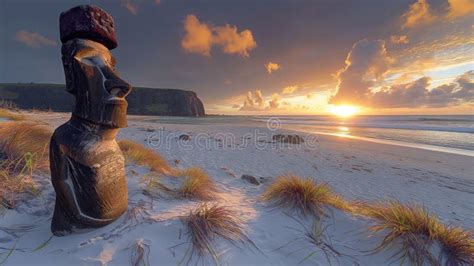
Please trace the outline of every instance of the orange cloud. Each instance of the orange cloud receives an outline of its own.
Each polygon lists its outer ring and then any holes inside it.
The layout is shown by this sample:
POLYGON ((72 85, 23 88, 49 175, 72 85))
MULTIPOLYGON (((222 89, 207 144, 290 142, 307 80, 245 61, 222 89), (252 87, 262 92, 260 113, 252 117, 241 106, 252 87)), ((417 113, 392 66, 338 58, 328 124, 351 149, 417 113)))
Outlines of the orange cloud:
POLYGON ((224 53, 231 54, 239 54, 244 57, 248 57, 250 50, 254 49, 257 45, 254 39, 251 31, 247 29, 240 32, 237 31, 237 27, 227 24, 224 26, 214 26, 200 22, 198 18, 194 15, 188 15, 184 21, 185 35, 181 42, 182 47, 186 52, 199 54, 207 56, 210 56, 212 46, 217 46, 221 47, 224 53))
MULTIPOLYGON (((247 92, 243 105, 241 106, 239 110, 242 111, 269 111, 274 110, 279 108, 281 104, 281 96, 277 93, 273 93, 267 103, 265 100, 261 91, 259 90, 254 90, 256 91, 252 94, 251 90, 247 92)), ((233 107, 236 105, 232 105, 233 107)))
POLYGON ((390 37, 391 42, 395 44, 408 44, 409 42, 408 36, 404 35, 394 35, 390 37))
POLYGON ((402 15, 403 23, 401 28, 412 28, 416 26, 426 25, 432 22, 437 18, 432 13, 430 7, 427 0, 418 0, 416 3, 412 4, 407 12, 402 15))
POLYGON ((474 13, 474 1, 470 0, 448 0, 450 7, 448 15, 448 17, 453 18, 462 16, 474 13))
POLYGON ((271 62, 268 62, 268 63, 264 65, 268 73, 270 74, 275 71, 279 70, 282 67, 279 64, 271 62))
POLYGON ((212 39, 213 43, 222 47, 224 53, 231 54, 239 54, 245 57, 249 56, 248 52, 256 47, 257 45, 250 30, 244 30, 239 33, 236 26, 231 26, 227 24, 222 27, 214 27, 215 34, 212 39))
POLYGON ((451 20, 474 13, 474 1, 470 0, 448 0, 449 7, 447 13, 446 11, 438 12, 438 15, 435 15, 430 6, 427 0, 418 0, 416 3, 412 4, 407 12, 402 15, 402 29, 409 28, 413 28, 433 23, 436 21, 451 20))
POLYGON ((181 42, 182 48, 186 51, 190 53, 198 53, 206 56, 210 56, 210 52, 212 44, 212 33, 210 29, 206 23, 201 23, 195 15, 188 15, 184 22, 184 27, 186 34, 181 42))
POLYGON ((15 37, 16 41, 20 42, 30 47, 34 48, 38 48, 42 46, 54 46, 58 44, 55 40, 48 38, 44 36, 39 33, 22 30, 17 32, 15 37))
POLYGON ((294 85, 295 86, 288 86, 284 88, 283 87, 282 93, 285 94, 291 94, 297 91, 298 90, 298 86, 294 85))
POLYGON ((280 102, 281 98, 279 94, 277 93, 273 93, 271 97, 271 100, 269 102, 269 106, 268 104, 267 110, 271 110, 278 109, 279 105, 280 107, 280 102))
POLYGON ((255 98, 251 91, 248 91, 246 97, 242 106, 239 110, 242 111, 256 111, 263 110, 264 108, 264 100, 262 94, 260 90, 256 90, 255 93, 255 98))

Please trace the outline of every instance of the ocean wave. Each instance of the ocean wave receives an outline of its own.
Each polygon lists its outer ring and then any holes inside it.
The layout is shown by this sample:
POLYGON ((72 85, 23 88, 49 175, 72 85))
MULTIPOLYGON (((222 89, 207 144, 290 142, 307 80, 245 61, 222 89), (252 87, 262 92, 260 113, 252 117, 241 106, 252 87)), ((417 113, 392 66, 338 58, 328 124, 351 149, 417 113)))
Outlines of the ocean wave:
MULTIPOLYGON (((363 128, 381 128, 392 129, 415 130, 437 131, 467 133, 474 133, 474 116, 470 117, 465 116, 459 117, 414 117, 410 116, 398 117, 389 116, 379 117, 367 117, 359 117, 349 120, 340 120, 329 117, 307 117, 303 119, 300 117, 278 117, 282 125, 288 124, 293 125, 335 126, 339 126, 363 128)), ((267 117, 253 117, 252 121, 257 122, 266 123, 268 119, 267 117)))

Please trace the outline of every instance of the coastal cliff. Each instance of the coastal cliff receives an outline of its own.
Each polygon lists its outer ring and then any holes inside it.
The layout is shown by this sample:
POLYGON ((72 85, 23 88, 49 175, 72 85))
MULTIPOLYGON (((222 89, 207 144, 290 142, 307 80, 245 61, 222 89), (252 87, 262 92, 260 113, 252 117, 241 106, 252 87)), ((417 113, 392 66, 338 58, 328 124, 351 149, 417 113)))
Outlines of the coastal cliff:
MULTIPOLYGON (((137 115, 179 116, 204 116, 205 112, 204 105, 195 92, 177 89, 170 89, 134 87, 131 93, 127 97, 128 105, 128 114, 137 115)), ((65 85, 55 84, 21 83, 13 84, 0 84, 0 100, 3 101, 11 102, 21 109, 32 109, 49 110, 61 112, 71 112, 73 104, 73 97, 66 90, 65 85)))

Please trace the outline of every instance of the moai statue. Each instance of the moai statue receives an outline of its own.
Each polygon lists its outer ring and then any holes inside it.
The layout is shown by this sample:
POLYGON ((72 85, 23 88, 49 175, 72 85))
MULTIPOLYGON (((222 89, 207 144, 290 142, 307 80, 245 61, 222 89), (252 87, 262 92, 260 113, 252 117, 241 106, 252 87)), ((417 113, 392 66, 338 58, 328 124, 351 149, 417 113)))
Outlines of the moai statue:
POLYGON ((56 129, 50 142, 50 165, 52 182, 56 193, 56 200, 51 229, 54 235, 61 236, 83 230, 104 226, 119 218, 128 208, 128 193, 123 156, 115 138, 120 128, 126 127, 127 102, 124 98, 131 92, 131 86, 119 77, 115 70, 115 60, 110 51, 117 46, 113 18, 103 10, 95 6, 84 5, 75 7, 60 14, 60 32, 62 44, 62 58, 65 74, 67 91, 75 96, 75 102, 71 119, 56 129))

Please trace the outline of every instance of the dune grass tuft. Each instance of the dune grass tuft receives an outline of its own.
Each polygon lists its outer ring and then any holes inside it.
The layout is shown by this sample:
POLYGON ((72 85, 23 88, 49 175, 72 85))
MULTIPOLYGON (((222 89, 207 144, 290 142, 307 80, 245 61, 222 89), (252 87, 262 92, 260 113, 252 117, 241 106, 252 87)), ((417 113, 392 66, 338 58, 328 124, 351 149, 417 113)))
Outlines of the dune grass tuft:
POLYGON ((9 209, 14 209, 18 201, 21 197, 22 193, 27 192, 37 195, 39 192, 37 189, 34 181, 32 177, 33 168, 31 163, 27 162, 26 163, 22 163, 23 160, 28 160, 27 158, 23 158, 16 162, 7 160, 1 162, 0 167, 0 206, 5 207, 9 209), (19 165, 25 165, 19 169, 19 165))
POLYGON ((2 108, 0 108, 0 117, 3 118, 14 121, 20 121, 25 119, 24 115, 22 115, 17 113, 13 113, 12 111, 2 108))
MULTIPOLYGON (((290 210, 295 210, 304 217, 312 216, 318 219, 326 215, 326 207, 331 206, 360 217, 367 217, 374 220, 374 225, 369 228, 373 234, 384 236, 381 242, 372 252, 375 253, 398 246, 390 260, 399 260, 401 263, 408 262, 415 265, 422 265, 426 264, 439 265, 443 263, 447 265, 474 265, 474 242, 473 231, 467 231, 461 228, 445 225, 439 221, 437 217, 428 213, 424 208, 417 205, 406 205, 396 201, 369 203, 361 201, 348 201, 332 192, 327 184, 318 184, 312 180, 292 175, 280 176, 274 183, 269 186, 263 195, 263 199, 275 207, 280 207, 290 210), (435 243, 440 247, 439 254, 433 254, 435 243)), ((314 243, 319 243, 321 234, 317 227, 305 232, 305 236, 314 243)))
POLYGON ((422 265, 426 263, 431 264, 440 264, 440 262, 445 261, 446 265, 472 265, 474 262, 474 241, 472 237, 472 233, 459 228, 449 227, 439 222, 436 216, 431 215, 422 207, 415 205, 406 205, 397 201, 370 203, 358 208, 361 213, 376 220, 376 224, 369 229, 374 233, 386 234, 382 241, 374 250, 374 253, 396 245, 401 245, 391 259, 399 260, 403 263, 408 260, 411 264, 422 265), (436 257, 432 252, 432 247, 436 242, 441 246, 440 254, 436 257))
POLYGON ((425 209, 419 206, 408 206, 396 201, 390 201, 387 203, 372 203, 359 209, 368 216, 376 220, 376 224, 370 227, 370 231, 374 233, 381 233, 386 234, 381 242, 372 252, 376 253, 390 247, 399 247, 395 254, 390 258, 401 261, 402 265, 407 260, 415 265, 422 265, 425 263, 436 264, 436 258, 431 252, 431 247, 434 242, 434 237, 441 224, 439 222, 437 218, 427 213, 425 209))
POLYGON ((213 181, 205 171, 200 168, 196 167, 192 167, 184 170, 179 170, 175 171, 174 176, 181 177, 185 178, 179 188, 174 191, 176 197, 190 199, 207 200, 211 200, 215 198, 215 192, 217 192, 217 188, 213 181))
POLYGON ((218 238, 224 239, 235 245, 241 244, 244 245, 250 244, 254 246, 253 242, 248 238, 243 229, 244 223, 236 214, 235 212, 225 207, 217 205, 208 206, 207 204, 202 204, 190 212, 188 216, 183 217, 182 220, 188 230, 186 232, 189 238, 191 246, 191 250, 186 254, 184 258, 188 257, 188 262, 192 259, 194 254, 201 256, 210 255, 218 265, 218 256, 214 246, 214 241, 218 238))
POLYGON ((164 158, 151 149, 146 147, 139 143, 129 140, 122 140, 118 142, 118 143, 127 161, 131 161, 141 166, 151 167, 149 168, 154 172, 166 174, 171 172, 171 168, 168 164, 164 158))
POLYGON ((49 166, 49 160, 48 156, 49 152, 49 143, 52 133, 51 129, 45 125, 29 122, 6 122, 0 124, 0 155, 2 160, 17 161, 24 157, 29 153, 32 157, 33 164, 35 168, 47 169, 49 166))
POLYGON ((49 141, 52 133, 50 129, 46 126, 28 122, 5 122, 0 124, 0 202, 3 207, 14 208, 24 192, 31 193, 35 195, 39 193, 32 178, 33 172, 39 170, 46 171, 49 167, 48 153, 49 141))
POLYGON ((442 250, 438 260, 444 261, 446 265, 474 265, 474 235, 472 230, 470 231, 462 230, 464 229, 457 227, 445 226, 437 232, 437 238, 441 246, 442 250))
POLYGON ((332 206, 338 208, 343 208, 344 201, 339 196, 335 195, 327 184, 319 184, 308 178, 303 178, 293 175, 285 175, 278 178, 274 183, 269 186, 263 195, 263 200, 269 202, 271 206, 284 208, 288 210, 294 210, 304 217, 308 216, 312 216, 318 219, 327 215, 326 211, 328 206, 332 206))
POLYGON ((177 199, 202 200, 206 201, 215 199, 218 190, 214 182, 205 171, 197 167, 192 167, 185 169, 173 169, 168 176, 159 176, 151 175, 147 176, 147 185, 144 192, 151 197, 155 197, 177 199), (166 177, 169 180, 162 179, 166 177))

